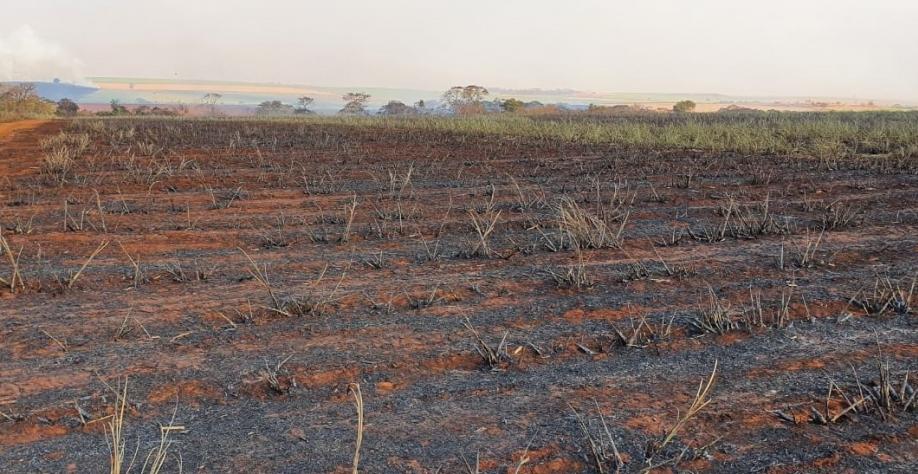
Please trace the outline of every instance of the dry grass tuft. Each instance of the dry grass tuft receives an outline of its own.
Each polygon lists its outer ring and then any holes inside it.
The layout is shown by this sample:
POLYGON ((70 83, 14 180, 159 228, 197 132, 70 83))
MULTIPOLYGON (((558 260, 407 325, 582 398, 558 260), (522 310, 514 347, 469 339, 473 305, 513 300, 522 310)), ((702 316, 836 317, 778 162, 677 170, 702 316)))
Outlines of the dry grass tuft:
POLYGON ((730 307, 729 303, 722 300, 717 296, 713 289, 709 285, 708 290, 708 298, 706 302, 699 303, 698 308, 698 315, 690 323, 703 332, 722 334, 738 328, 738 323, 735 318, 736 314, 730 307))
POLYGON ((18 252, 14 252, 10 246, 9 241, 2 235, 2 229, 0 229, 0 254, 6 254, 10 267, 10 276, 8 280, 0 277, 0 284, 10 287, 10 291, 16 292, 17 287, 24 290, 25 284, 20 271, 20 265, 19 263, 23 248, 21 247, 18 252))
POLYGON ((630 214, 615 215, 619 223, 617 230, 613 228, 609 218, 604 219, 587 211, 579 206, 573 198, 563 197, 556 208, 559 228, 569 239, 571 247, 585 249, 620 248, 622 244, 622 234, 630 214))
MULTIPOLYGON (((128 384, 126 379, 120 392, 116 392, 117 396, 115 402, 113 414, 109 420, 107 426, 108 438, 110 454, 110 474, 120 474, 124 466, 125 444, 123 433, 125 409, 127 404, 127 392, 128 384)), ((133 463, 133 458, 127 468, 127 472, 129 472, 133 463)))
POLYGON ((602 429, 599 435, 594 435, 584 418, 577 412, 572 405, 568 404, 576 419, 583 435, 587 439, 595 468, 599 474, 620 473, 625 464, 603 415, 600 410, 598 403, 594 400, 602 429))
POLYGON ((103 241, 88 257, 80 268, 76 273, 71 275, 67 282, 67 289, 72 288, 84 271, 96 256, 104 250, 108 245, 110 241, 103 241))
POLYGON ((877 277, 871 290, 861 290, 849 300, 850 305, 863 311, 867 316, 878 316, 890 312, 902 315, 911 313, 912 309, 911 304, 918 281, 918 276, 914 277, 906 290, 901 281, 895 281, 887 277, 877 277))
MULTIPOLYGON (((108 436, 107 441, 110 453, 110 474, 130 473, 134 466, 139 448, 135 450, 129 462, 125 466, 125 449, 124 426, 127 397, 128 382, 126 379, 116 392, 116 398, 113 410, 113 414, 109 417, 106 429, 108 436)), ((173 442, 170 438, 172 433, 185 431, 185 427, 174 423, 178 407, 176 406, 169 423, 165 425, 160 424, 160 434, 159 443, 149 451, 141 468, 141 474, 160 474, 169 456, 173 442)), ((182 461, 180 455, 176 455, 177 463, 177 472, 182 473, 182 461)))
POLYGON ((546 271, 551 277, 555 283, 560 288, 568 288, 580 290, 591 287, 594 283, 587 271, 582 254, 578 250, 578 264, 556 269, 549 269, 546 271))
POLYGON ((507 350, 507 338, 510 331, 505 331, 499 343, 495 347, 484 340, 480 334, 472 325, 467 317, 464 322, 465 327, 469 330, 475 340, 475 347, 477 352, 492 370, 499 370, 502 363, 510 361, 510 356, 507 350))
POLYGON ((357 420, 357 431, 355 445, 355 450, 353 459, 352 470, 352 474, 358 474, 358 469, 360 458, 360 451, 362 443, 364 431, 364 405, 360 385, 356 383, 349 384, 348 390, 354 397, 354 401, 358 419, 357 420))
POLYGON ((699 384, 696 394, 690 406, 682 415, 677 418, 677 421, 667 434, 661 443, 660 448, 664 447, 674 439, 687 422, 696 416, 697 414, 711 403, 709 395, 717 374, 718 361, 715 360, 714 366, 711 373, 706 382, 703 379, 699 384))
POLYGON ((478 256, 490 258, 494 253, 490 245, 490 239, 502 211, 494 211, 490 209, 480 216, 475 210, 469 210, 468 214, 477 237, 477 241, 473 243, 467 253, 469 257, 478 256))
MULTIPOLYGON (((876 358, 876 378, 863 384, 856 368, 851 367, 854 380, 854 387, 843 387, 830 377, 826 396, 821 410, 811 407, 811 421, 820 424, 837 423, 845 419, 856 420, 855 414, 878 414, 885 422, 894 421, 897 416, 915 411, 917 393, 910 383, 910 371, 905 371, 898 379, 891 371, 889 363, 879 352, 876 358)), ((780 412, 775 414, 781 416, 780 412)))
POLYGON ((56 182, 62 185, 66 182, 75 164, 75 159, 81 156, 89 148, 90 140, 88 134, 71 134, 61 133, 40 142, 45 151, 45 156, 42 162, 41 172, 51 178, 56 182))

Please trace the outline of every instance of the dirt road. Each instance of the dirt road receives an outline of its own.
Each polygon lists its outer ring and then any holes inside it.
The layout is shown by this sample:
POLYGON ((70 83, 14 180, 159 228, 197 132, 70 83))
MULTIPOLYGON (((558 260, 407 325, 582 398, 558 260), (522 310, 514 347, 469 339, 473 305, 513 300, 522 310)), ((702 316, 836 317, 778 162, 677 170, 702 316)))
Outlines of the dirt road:
POLYGON ((6 142, 9 138, 18 132, 25 130, 28 130, 36 128, 46 123, 50 122, 50 120, 36 119, 32 120, 24 120, 4 123, 0 123, 0 143, 6 142))

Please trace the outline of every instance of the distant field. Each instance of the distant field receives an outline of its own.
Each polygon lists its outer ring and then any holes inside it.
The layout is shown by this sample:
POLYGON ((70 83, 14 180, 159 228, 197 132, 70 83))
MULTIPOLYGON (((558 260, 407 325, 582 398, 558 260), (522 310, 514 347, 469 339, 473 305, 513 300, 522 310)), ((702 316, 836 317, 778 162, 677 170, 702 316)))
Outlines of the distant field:
MULTIPOLYGON (((247 105, 252 106, 266 100, 280 100, 293 105, 299 97, 306 95, 315 98, 315 110, 328 113, 335 113, 341 106, 341 95, 354 90, 349 88, 317 87, 295 85, 197 81, 175 81, 148 79, 92 78, 93 83, 100 89, 96 93, 85 98, 83 102, 105 104, 114 98, 128 104, 149 102, 154 103, 175 104, 179 103, 192 105, 200 103, 203 95, 209 93, 218 93, 222 95, 221 104, 231 106, 247 105)), ((422 99, 438 99, 440 92, 399 89, 368 88, 358 89, 373 95, 369 105, 376 107, 383 105, 390 100, 400 100, 410 104, 422 99)))
POLYGON ((272 121, 291 124, 330 125, 400 131, 407 134, 414 132, 485 136, 500 140, 520 139, 550 144, 563 143, 653 150, 666 149, 676 150, 691 149, 716 152, 805 155, 830 159, 868 154, 911 159, 918 155, 918 112, 835 112, 831 113, 728 113, 704 115, 698 114, 636 114, 616 115, 562 114, 538 116, 486 115, 454 118, 450 117, 389 118, 377 117, 341 117, 279 118, 272 121))
MULTIPOLYGON (((224 96, 220 103, 231 106, 254 105, 266 100, 281 100, 293 105, 298 97, 305 95, 314 97, 317 111, 332 113, 340 108, 342 95, 357 89, 372 95, 370 105, 377 108, 391 100, 412 103, 422 99, 429 102, 439 100, 442 91, 356 87, 351 88, 306 86, 286 84, 265 84, 230 82, 116 78, 100 78, 91 79, 100 90, 82 99, 86 103, 106 104, 113 98, 127 104, 139 103, 198 104, 205 93, 219 93, 224 96)), ((670 110, 676 101, 688 99, 698 102, 698 112, 716 111, 731 105, 763 110, 802 111, 853 110, 879 110, 893 107, 892 103, 869 103, 863 100, 840 98, 811 99, 791 98, 766 98, 744 97, 713 94, 598 93, 581 91, 518 91, 495 89, 494 98, 514 97, 521 100, 568 104, 573 106, 626 104, 641 106, 652 110, 659 109, 670 110)))

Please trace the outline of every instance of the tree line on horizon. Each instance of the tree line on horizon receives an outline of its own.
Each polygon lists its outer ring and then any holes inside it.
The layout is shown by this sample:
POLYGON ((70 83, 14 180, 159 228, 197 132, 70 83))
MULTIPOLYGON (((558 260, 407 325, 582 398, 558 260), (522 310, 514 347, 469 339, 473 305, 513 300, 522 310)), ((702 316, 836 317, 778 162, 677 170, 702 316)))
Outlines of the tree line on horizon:
MULTIPOLYGON (((429 108, 423 99, 410 106, 399 100, 392 100, 381 107, 376 114, 386 116, 411 116, 431 114, 464 115, 473 115, 494 112, 514 113, 533 108, 542 108, 546 106, 538 101, 524 102, 515 98, 499 99, 490 102, 486 100, 490 93, 486 87, 474 85, 453 86, 442 94, 440 106, 435 109, 429 108)), ((264 116, 299 115, 315 115, 310 108, 315 99, 307 96, 298 98, 296 107, 277 100, 265 101, 258 105, 256 114, 264 116)), ((371 115, 367 108, 367 103, 372 96, 362 92, 351 92, 342 96, 345 105, 338 111, 338 115, 359 116, 371 115)), ((694 112, 696 105, 694 101, 683 100, 673 106, 672 111, 679 113, 694 112)), ((591 104, 589 110, 595 112, 610 108, 591 104)))
MULTIPOLYGON (((422 115, 473 115, 491 113, 516 113, 531 109, 546 109, 561 111, 557 106, 547 106, 538 101, 524 102, 515 98, 487 100, 490 93, 486 87, 472 84, 465 86, 454 86, 443 93, 437 106, 432 108, 422 99, 410 105, 398 100, 391 100, 376 111, 377 115, 385 116, 406 117, 422 115)), ((75 116, 81 111, 77 103, 66 98, 56 102, 41 98, 37 94, 33 84, 20 83, 13 85, 0 84, 0 116, 75 116)), ((278 100, 262 101, 256 108, 255 113, 259 116, 300 116, 317 115, 311 108, 315 101, 313 97, 303 96, 298 98, 294 106, 278 100)), ((110 103, 110 110, 94 113, 101 116, 150 115, 180 116, 190 112, 185 104, 172 107, 141 105, 130 109, 114 98, 110 103)), ((363 92, 350 92, 342 96, 344 104, 337 114, 347 116, 371 116, 367 105, 372 96, 363 92)), ((207 93, 201 99, 201 104, 209 115, 219 115, 218 106, 223 96, 218 93, 207 93)), ((591 104, 586 112, 594 113, 630 111, 647 111, 633 106, 598 106, 591 104)), ((690 100, 683 100, 673 105, 672 112, 686 113, 695 111, 696 104, 690 100)))
MULTIPOLYGON (((431 109, 423 99, 410 105, 398 100, 392 100, 381 107, 376 114, 387 116, 408 116, 432 114, 448 114, 465 115, 485 113, 489 111, 517 112, 528 106, 543 106, 538 102, 525 103, 513 98, 486 103, 486 99, 489 94, 487 88, 476 85, 454 86, 442 94, 440 107, 431 109)), ((310 108, 314 101, 312 97, 304 96, 297 99, 297 106, 286 104, 278 100, 265 101, 259 104, 255 114, 266 116, 293 115, 315 115, 314 111, 310 108)), ((362 92, 350 92, 342 96, 344 104, 337 114, 351 116, 365 116, 370 115, 367 105, 372 95, 362 92)))

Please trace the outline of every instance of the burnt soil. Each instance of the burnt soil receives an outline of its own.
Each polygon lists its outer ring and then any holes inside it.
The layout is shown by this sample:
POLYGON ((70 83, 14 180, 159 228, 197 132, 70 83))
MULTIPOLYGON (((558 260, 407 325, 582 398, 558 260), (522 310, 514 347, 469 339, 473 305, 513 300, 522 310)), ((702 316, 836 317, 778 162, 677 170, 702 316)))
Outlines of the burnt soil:
MULTIPOLYGON (((836 392, 825 407, 830 380, 845 388, 877 381, 881 360, 898 381, 916 367, 915 310, 869 313, 848 300, 874 291, 878 276, 907 290, 918 269, 918 178, 913 167, 885 168, 878 157, 840 161, 835 167, 807 157, 716 154, 694 150, 628 150, 527 140, 290 123, 112 120, 92 131, 87 123, 39 122, 0 139, 0 225, 19 262, 24 286, 0 289, 0 464, 4 472, 108 472, 106 431, 118 387, 127 379, 128 407, 124 422, 128 456, 138 450, 136 471, 159 440, 161 424, 177 426, 164 472, 198 472, 350 472, 358 420, 349 384, 360 384, 366 423, 359 460, 361 472, 467 472, 462 458, 488 472, 524 473, 596 472, 594 457, 573 410, 579 412, 595 437, 602 438, 601 414, 630 473, 659 463, 658 472, 914 472, 918 466, 918 427, 914 408, 888 415, 858 410, 823 425, 812 412, 836 415, 846 406, 836 392), (625 219, 619 247, 551 251, 562 196, 597 215, 607 211, 613 230, 625 219), (694 326, 710 290, 741 319, 750 312, 750 292, 760 293, 764 315, 778 314, 787 298, 785 321, 710 333, 694 326), (42 138, 87 130, 93 142, 62 185, 42 171, 42 138), (715 366, 717 371, 709 405, 688 421, 666 448, 654 450, 715 366), (730 205, 749 216, 762 216, 765 203, 775 226, 754 235, 719 231, 730 205), (506 350, 492 369, 479 353, 468 321, 495 350, 506 333, 506 350), (548 271, 580 270, 580 261, 592 284, 579 289, 559 286, 548 271), (477 251, 473 220, 495 222, 487 255, 477 251), (242 250, 257 263, 288 315, 276 310, 242 250), (796 265, 795 252, 822 235, 811 264, 796 265), (650 325, 630 347, 620 340, 643 321, 650 325), (110 242, 73 281, 89 255, 104 242, 110 242)), ((0 255, 0 277, 10 281, 9 254, 0 255)))

